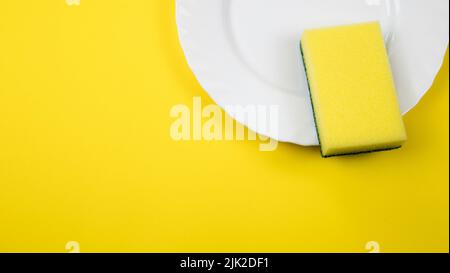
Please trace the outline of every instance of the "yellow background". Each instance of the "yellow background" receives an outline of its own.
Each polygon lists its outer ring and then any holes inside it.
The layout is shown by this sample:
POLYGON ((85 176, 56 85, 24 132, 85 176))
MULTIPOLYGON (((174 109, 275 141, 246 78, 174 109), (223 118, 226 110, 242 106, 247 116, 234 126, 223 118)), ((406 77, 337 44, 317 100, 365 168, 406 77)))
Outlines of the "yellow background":
POLYGON ((360 156, 322 159, 318 149, 281 144, 276 152, 266 153, 258 151, 259 143, 254 141, 192 142, 174 142, 169 135, 171 107, 177 104, 191 105, 193 96, 202 96, 204 104, 212 102, 196 81, 186 63, 178 42, 174 13, 175 1, 149 0, 118 1, 82 0, 79 7, 68 7, 64 0, 17 1, 3 0, 0 4, 0 251, 64 252, 67 241, 79 241, 82 252, 114 251, 177 252, 365 252, 366 241, 378 241, 383 252, 449 252, 449 246, 449 72, 448 53, 443 67, 432 88, 421 102, 405 119, 409 137, 407 145, 401 150, 360 156))

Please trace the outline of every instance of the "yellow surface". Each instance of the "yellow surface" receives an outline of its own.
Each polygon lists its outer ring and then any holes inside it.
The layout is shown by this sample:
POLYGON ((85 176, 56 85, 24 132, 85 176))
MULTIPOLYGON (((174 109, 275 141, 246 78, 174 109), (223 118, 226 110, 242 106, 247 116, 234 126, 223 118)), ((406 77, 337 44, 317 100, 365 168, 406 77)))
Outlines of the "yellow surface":
POLYGON ((316 123, 320 139, 322 155, 327 156, 356 153, 400 147, 406 139, 406 134, 400 110, 393 79, 379 23, 366 23, 362 24, 304 31, 302 39, 302 47, 309 80, 311 96, 314 107, 316 123))
POLYGON ((80 6, 67 6, 65 1, 30 1, 2 0, 0 7, 0 251, 64 252, 67 241, 77 241, 82 252, 109 251, 201 251, 316 252, 327 251, 366 252, 365 246, 368 241, 378 241, 382 252, 449 251, 449 103, 449 70, 448 57, 433 87, 421 102, 405 119, 409 140, 402 150, 358 156, 321 159, 318 148, 305 148, 282 143, 275 152, 260 152, 256 141, 198 141, 174 142, 169 135, 171 122, 169 111, 176 104, 192 105, 193 96, 202 96, 204 104, 212 103, 190 72, 178 43, 174 14, 175 1, 147 0, 121 1, 82 1, 80 6))

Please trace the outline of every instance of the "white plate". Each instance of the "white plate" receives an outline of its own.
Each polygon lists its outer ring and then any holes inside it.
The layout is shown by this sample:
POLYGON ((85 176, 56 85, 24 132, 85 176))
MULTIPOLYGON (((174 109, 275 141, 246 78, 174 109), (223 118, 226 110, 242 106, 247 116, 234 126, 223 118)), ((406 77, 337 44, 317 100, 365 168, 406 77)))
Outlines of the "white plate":
POLYGON ((303 145, 318 145, 304 71, 299 50, 299 42, 302 33, 305 29, 370 21, 379 21, 382 26, 397 87, 398 95, 402 112, 406 113, 415 106, 430 87, 441 66, 448 45, 449 29, 449 0, 248 0, 177 0, 177 22, 181 44, 190 67, 203 87, 218 105, 225 108, 229 105, 279 105, 279 128, 275 131, 259 129, 256 122, 233 116, 254 131, 278 140, 303 145))

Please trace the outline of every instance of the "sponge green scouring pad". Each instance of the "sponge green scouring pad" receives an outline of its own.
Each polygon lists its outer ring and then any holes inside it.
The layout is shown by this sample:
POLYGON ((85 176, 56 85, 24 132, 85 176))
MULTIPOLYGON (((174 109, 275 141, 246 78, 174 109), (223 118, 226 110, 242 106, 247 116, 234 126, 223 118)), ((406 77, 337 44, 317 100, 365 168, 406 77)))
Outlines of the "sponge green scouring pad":
POLYGON ((353 154, 399 148, 406 140, 406 133, 398 103, 392 74, 379 22, 304 31, 301 42, 302 53, 308 78, 315 119, 323 157, 348 154, 353 154))

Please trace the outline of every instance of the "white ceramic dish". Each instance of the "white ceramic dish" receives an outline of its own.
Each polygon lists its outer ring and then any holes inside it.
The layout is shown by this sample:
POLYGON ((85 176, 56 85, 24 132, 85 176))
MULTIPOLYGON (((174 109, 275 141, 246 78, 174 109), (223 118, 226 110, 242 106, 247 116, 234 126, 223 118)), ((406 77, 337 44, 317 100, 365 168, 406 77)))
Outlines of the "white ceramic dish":
POLYGON ((177 19, 180 41, 189 65, 200 83, 217 104, 225 108, 229 105, 279 105, 279 127, 276 132, 258 128, 257 123, 250 120, 237 120, 253 130, 281 141, 305 145, 318 145, 310 103, 307 84, 299 50, 299 42, 302 33, 305 29, 370 21, 379 21, 382 26, 397 87, 398 95, 402 112, 406 113, 416 105, 430 87, 441 66, 448 45, 449 29, 449 0, 248 0, 177 0, 177 19))

